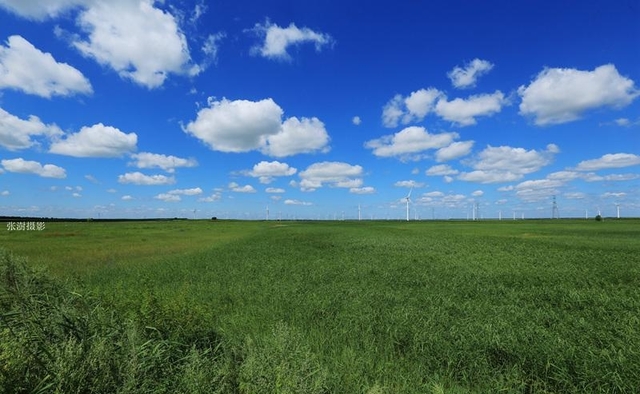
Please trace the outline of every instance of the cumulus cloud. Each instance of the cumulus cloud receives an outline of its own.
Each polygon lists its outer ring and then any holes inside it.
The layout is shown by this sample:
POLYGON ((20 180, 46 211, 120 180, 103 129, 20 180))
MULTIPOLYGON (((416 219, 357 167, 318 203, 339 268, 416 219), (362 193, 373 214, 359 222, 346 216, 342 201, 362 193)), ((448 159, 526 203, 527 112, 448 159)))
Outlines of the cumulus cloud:
POLYGON ((374 155, 381 157, 415 158, 416 155, 430 149, 440 149, 448 146, 460 136, 454 132, 435 134, 429 133, 424 127, 416 126, 410 126, 392 135, 387 135, 380 138, 365 142, 365 147, 372 150, 374 155))
POLYGON ((55 17, 63 12, 76 7, 89 4, 92 0, 14 0, 0 0, 0 7, 8 10, 24 18, 41 21, 46 19, 55 17))
POLYGON ((354 116, 352 119, 352 123, 357 126, 361 124, 362 122, 361 118, 358 116, 354 116))
POLYGON ((168 192, 167 194, 176 195, 184 195, 191 196, 198 195, 203 193, 202 189, 198 187, 194 188, 186 189, 175 189, 168 192))
POLYGON ((323 123, 318 118, 300 118, 292 117, 282 122, 283 109, 269 98, 258 101, 240 100, 231 101, 226 99, 219 101, 211 100, 209 107, 200 110, 195 121, 189 122, 183 130, 188 133, 198 138, 207 144, 211 149, 224 152, 246 152, 254 150, 258 150, 267 155, 277 157, 284 157, 301 153, 324 152, 328 150, 329 137, 323 123))
POLYGON ((353 194, 365 195, 366 194, 374 194, 376 189, 370 186, 365 186, 367 187, 358 187, 350 188, 349 192, 353 194))
POLYGON ((212 202, 219 201, 222 197, 221 193, 219 192, 215 192, 209 196, 200 198, 197 200, 200 202, 212 202))
POLYGON ((180 29, 176 19, 173 15, 154 6, 154 0, 141 0, 137 1, 128 1, 90 2, 88 7, 79 14, 77 22, 87 37, 73 36, 72 44, 85 56, 93 58, 98 62, 115 70, 120 76, 150 89, 160 87, 170 74, 194 75, 201 71, 200 67, 192 64, 186 38, 180 29))
POLYGON ((390 128, 395 127, 401 124, 405 125, 412 122, 423 120, 426 115, 433 111, 437 100, 443 97, 443 93, 433 87, 428 89, 421 89, 413 92, 405 98, 398 94, 395 96, 383 107, 382 118, 383 125, 390 128))
POLYGON ((285 205, 294 205, 305 206, 309 206, 314 205, 310 202, 308 202, 292 199, 286 199, 284 202, 285 205))
POLYGON ((8 88, 47 98, 54 96, 68 96, 76 94, 92 94, 92 87, 88 79, 77 69, 65 63, 58 63, 51 54, 42 52, 21 36, 16 35, 8 37, 7 46, 0 46, 0 89, 8 88))
POLYGON ((640 165, 640 156, 638 155, 626 153, 618 153, 614 154, 607 154, 598 159, 586 160, 581 162, 577 165, 576 170, 581 171, 595 171, 603 169, 620 168, 631 166, 640 165))
POLYGON ((166 193, 162 193, 157 195, 153 198, 167 202, 176 202, 181 201, 181 197, 179 195, 175 194, 166 193))
POLYGON ((231 191, 239 193, 256 193, 256 189, 252 186, 250 185, 246 185, 242 186, 234 182, 230 182, 228 186, 231 191))
POLYGON ((292 22, 288 27, 283 28, 266 20, 264 24, 257 23, 251 31, 255 33, 260 37, 264 39, 262 43, 253 47, 251 52, 270 59, 287 60, 291 60, 291 56, 288 52, 288 47, 305 43, 313 43, 317 52, 321 51, 323 47, 333 45, 334 41, 330 35, 314 31, 306 27, 299 28, 292 22))
POLYGON ((634 86, 634 81, 619 74, 615 66, 611 64, 596 67, 593 71, 587 71, 565 68, 547 68, 540 72, 534 80, 527 86, 520 86, 517 93, 523 98, 519 108, 521 115, 533 117, 536 125, 547 125, 564 123, 577 120, 587 111, 603 107, 621 108, 631 103, 640 93, 634 86))
POLYGON ((28 119, 24 120, 17 117, 0 108, 0 146, 12 151, 29 148, 39 143, 31 137, 40 136, 44 136, 50 138, 59 136, 63 134, 62 130, 54 124, 44 124, 37 116, 31 115, 28 119))
POLYGON ((474 87, 479 77, 489 72, 494 66, 493 64, 488 61, 476 58, 467 64, 462 68, 458 66, 454 67, 447 75, 451 81, 453 86, 461 89, 474 87))
POLYGON ((77 133, 69 135, 64 139, 52 143, 49 152, 52 153, 76 157, 119 157, 136 150, 137 136, 135 133, 125 133, 116 128, 100 123, 89 127, 84 127, 77 133))
POLYGON ((311 165, 305 170, 299 173, 301 190, 306 191, 313 191, 325 185, 325 184, 332 187, 355 188, 362 186, 362 181, 361 177, 363 173, 363 168, 358 165, 351 165, 347 163, 339 162, 319 162, 311 165))
POLYGON ((475 141, 460 141, 458 142, 454 142, 447 146, 439 149, 436 153, 436 161, 441 162, 447 161, 459 158, 468 155, 471 151, 475 141))
POLYGON ((424 183, 413 181, 415 180, 404 180, 406 181, 401 181, 395 182, 394 186, 398 187, 411 188, 416 188, 423 187, 424 183))
POLYGON ((300 120, 294 116, 285 120, 277 134, 267 136, 266 141, 261 149, 264 154, 276 157, 284 157, 302 153, 322 152, 324 153, 329 150, 328 144, 330 139, 323 123, 318 118, 303 118, 300 120))
POLYGON ((225 99, 210 102, 210 106, 202 109, 198 112, 196 120, 187 124, 184 131, 198 138, 207 144, 211 149, 224 152, 245 152, 261 148, 267 136, 277 134, 280 130, 283 111, 271 98, 259 101, 239 100, 232 101, 225 99))
POLYGON ((273 194, 280 193, 285 193, 285 190, 281 188, 277 188, 269 187, 270 188, 266 188, 265 191, 267 193, 273 194))
POLYGON ((459 126, 467 126, 477 124, 476 118, 482 116, 490 116, 501 111, 502 107, 508 103, 503 93, 499 91, 489 94, 473 95, 466 99, 458 98, 449 101, 445 94, 433 87, 412 92, 409 96, 395 95, 382 109, 382 121, 383 125, 390 128, 415 122, 421 121, 428 115, 432 113, 459 126))
POLYGON ((442 118, 451 122, 459 126, 464 126, 475 125, 477 122, 475 118, 482 116, 490 116, 501 111, 502 107, 506 102, 503 92, 497 91, 492 94, 484 94, 471 96, 467 99, 456 98, 450 102, 445 98, 438 101, 435 107, 435 113, 442 118))
POLYGON ((5 171, 14 173, 33 174, 43 177, 52 178, 60 178, 58 179, 66 178, 66 171, 61 167, 51 164, 47 164, 43 165, 36 161, 28 161, 21 158, 14 159, 9 159, 1 160, 0 163, 5 171))
POLYGON ((437 165, 433 166, 426 170, 425 174, 429 176, 436 176, 455 175, 459 173, 459 171, 455 169, 448 165, 442 164, 441 165, 437 165))
POLYGON ((477 158, 469 161, 474 171, 461 173, 457 178, 466 181, 482 183, 496 183, 514 181, 520 179, 527 174, 533 173, 552 162, 555 154, 559 152, 559 148, 553 144, 549 144, 545 151, 528 150, 506 146, 495 147, 489 146, 478 154, 477 158))
POLYGON ((118 177, 118 182, 124 184, 147 185, 166 185, 175 183, 175 179, 173 176, 169 177, 164 175, 156 174, 158 175, 146 175, 142 173, 138 172, 133 172, 131 173, 126 173, 118 177))
POLYGON ((565 184, 562 181, 549 179, 542 179, 538 180, 531 180, 525 181, 515 186, 516 196, 525 201, 530 202, 543 200, 559 193, 559 189, 557 189, 565 184))
POLYGON ((294 175, 297 171, 297 169, 289 166, 287 163, 283 163, 276 161, 269 162, 265 161, 261 161, 261 162, 255 165, 252 170, 248 172, 249 176, 260 178, 260 182, 264 184, 269 183, 273 181, 274 177, 289 176, 294 175))
POLYGON ((146 152, 141 152, 136 154, 132 154, 131 158, 135 160, 128 164, 141 169, 158 168, 170 173, 174 173, 176 168, 185 167, 194 167, 198 165, 197 161, 192 158, 187 159, 169 155, 157 154, 146 152))

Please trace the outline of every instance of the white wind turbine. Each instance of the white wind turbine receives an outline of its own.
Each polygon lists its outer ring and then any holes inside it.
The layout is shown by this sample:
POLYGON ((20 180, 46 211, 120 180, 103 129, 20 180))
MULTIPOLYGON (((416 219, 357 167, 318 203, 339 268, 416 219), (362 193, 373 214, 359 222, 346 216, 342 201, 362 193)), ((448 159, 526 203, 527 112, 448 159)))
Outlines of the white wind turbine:
POLYGON ((615 204, 617 211, 617 218, 620 219, 620 204, 618 203, 615 204))
POLYGON ((408 221, 410 220, 409 213, 409 205, 411 201, 410 197, 412 192, 413 186, 412 186, 408 194, 405 198, 406 204, 406 221, 408 221))

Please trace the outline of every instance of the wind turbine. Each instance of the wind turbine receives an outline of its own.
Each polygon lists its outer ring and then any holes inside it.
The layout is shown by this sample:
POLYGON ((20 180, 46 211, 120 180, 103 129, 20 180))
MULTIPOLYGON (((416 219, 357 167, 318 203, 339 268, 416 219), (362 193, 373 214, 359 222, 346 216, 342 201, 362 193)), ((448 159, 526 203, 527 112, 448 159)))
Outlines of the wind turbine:
POLYGON ((614 204, 616 205, 617 213, 617 218, 620 219, 620 204, 618 203, 614 204))
POLYGON ((406 204, 406 221, 408 221, 410 220, 409 213, 409 205, 411 201, 410 196, 412 192, 413 186, 412 186, 408 194, 405 198, 406 204))

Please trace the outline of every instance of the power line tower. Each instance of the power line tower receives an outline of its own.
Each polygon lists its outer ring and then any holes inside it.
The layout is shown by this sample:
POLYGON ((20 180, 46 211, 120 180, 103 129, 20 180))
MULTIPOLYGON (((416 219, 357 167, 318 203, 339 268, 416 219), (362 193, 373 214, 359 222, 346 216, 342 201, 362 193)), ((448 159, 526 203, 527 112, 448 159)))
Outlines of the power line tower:
POLYGON ((559 211, 556 199, 556 198, 555 194, 553 197, 552 204, 552 219, 559 219, 559 211))

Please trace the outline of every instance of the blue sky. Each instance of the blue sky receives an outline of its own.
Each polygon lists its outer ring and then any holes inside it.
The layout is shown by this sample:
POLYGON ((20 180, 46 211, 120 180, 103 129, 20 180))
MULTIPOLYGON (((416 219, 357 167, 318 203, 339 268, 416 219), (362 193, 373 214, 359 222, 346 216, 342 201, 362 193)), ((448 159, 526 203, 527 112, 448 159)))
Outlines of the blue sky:
POLYGON ((286 219, 404 219, 410 190, 410 219, 551 217, 554 197, 562 217, 617 216, 640 216, 640 5, 635 1, 444 1, 358 2, 354 1, 52 0, 0 0, 0 208, 3 215, 112 218, 175 217, 258 219, 286 219))

